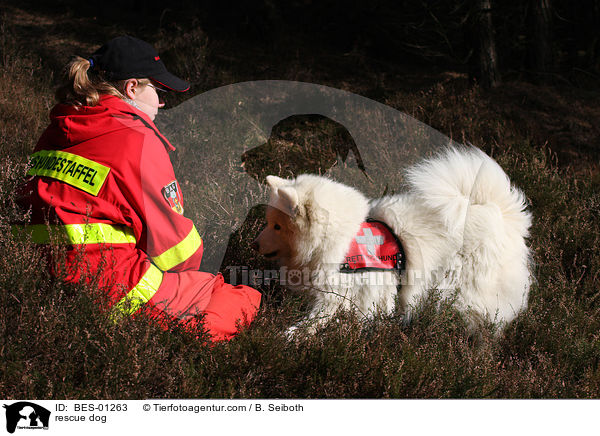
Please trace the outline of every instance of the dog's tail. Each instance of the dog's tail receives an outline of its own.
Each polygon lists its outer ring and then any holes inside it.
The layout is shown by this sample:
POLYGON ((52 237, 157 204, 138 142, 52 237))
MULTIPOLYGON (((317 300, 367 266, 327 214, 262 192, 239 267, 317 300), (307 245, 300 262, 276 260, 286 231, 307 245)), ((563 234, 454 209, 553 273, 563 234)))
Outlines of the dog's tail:
POLYGON ((468 148, 449 148, 435 157, 413 167, 407 173, 408 181, 412 189, 422 197, 427 205, 439 213, 450 232, 454 233, 463 228, 469 208, 473 205, 496 205, 500 210, 502 219, 510 221, 510 227, 518 231, 521 236, 526 237, 531 223, 531 215, 526 210, 526 196, 516 187, 512 186, 508 177, 499 165, 482 151, 474 147, 468 148))

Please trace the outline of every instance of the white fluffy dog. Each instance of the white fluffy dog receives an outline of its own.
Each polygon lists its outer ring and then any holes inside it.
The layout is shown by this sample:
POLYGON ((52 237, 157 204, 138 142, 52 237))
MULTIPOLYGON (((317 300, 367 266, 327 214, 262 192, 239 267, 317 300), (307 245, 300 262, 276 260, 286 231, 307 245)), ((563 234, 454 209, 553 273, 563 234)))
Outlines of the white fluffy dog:
MULTIPOLYGON (((453 298, 457 307, 466 313, 471 321, 486 319, 505 325, 526 307, 531 278, 529 270, 530 254, 525 242, 531 222, 531 215, 525 211, 525 198, 522 192, 513 186, 500 166, 483 152, 475 148, 459 149, 452 148, 407 170, 408 191, 404 194, 384 197, 370 201, 357 190, 320 176, 302 175, 291 181, 269 175, 267 180, 271 190, 271 198, 267 213, 267 224, 254 243, 254 247, 267 258, 278 260, 287 270, 287 286, 312 292, 314 304, 307 321, 324 321, 341 308, 355 310, 366 316, 378 310, 389 313, 398 301, 406 320, 410 319, 419 300, 434 288, 444 297, 453 298), (347 255, 350 246, 361 231, 361 224, 369 219, 381 221, 389 227, 401 244, 403 260, 401 270, 360 270, 349 273, 340 268, 350 259, 347 255)), ((309 326, 314 331, 314 322, 309 326)))

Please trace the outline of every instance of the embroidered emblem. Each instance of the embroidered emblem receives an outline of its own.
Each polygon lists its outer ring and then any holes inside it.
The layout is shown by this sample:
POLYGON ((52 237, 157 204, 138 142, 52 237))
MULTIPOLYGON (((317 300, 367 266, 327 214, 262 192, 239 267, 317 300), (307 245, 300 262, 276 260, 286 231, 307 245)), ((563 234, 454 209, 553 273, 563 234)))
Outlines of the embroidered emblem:
POLYGON ((162 193, 165 199, 169 204, 170 207, 176 212, 183 215, 183 201, 181 191, 177 181, 175 180, 167 185, 162 189, 162 193))

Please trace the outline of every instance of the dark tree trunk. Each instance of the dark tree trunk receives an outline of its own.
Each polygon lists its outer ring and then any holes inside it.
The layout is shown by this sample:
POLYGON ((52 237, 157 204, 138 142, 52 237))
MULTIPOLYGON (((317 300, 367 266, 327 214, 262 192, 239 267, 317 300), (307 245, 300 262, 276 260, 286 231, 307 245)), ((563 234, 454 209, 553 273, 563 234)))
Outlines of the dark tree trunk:
POLYGON ((477 20, 476 24, 478 33, 479 45, 479 65, 480 83, 482 87, 489 88, 497 86, 500 82, 500 76, 498 68, 498 63, 495 42, 494 30, 492 20, 492 0, 476 0, 477 7, 476 14, 477 20))
POLYGON ((537 72, 547 72, 551 69, 552 63, 552 48, 551 33, 552 23, 551 0, 530 0, 530 4, 532 17, 533 31, 533 35, 530 47, 530 59, 532 68, 537 72))

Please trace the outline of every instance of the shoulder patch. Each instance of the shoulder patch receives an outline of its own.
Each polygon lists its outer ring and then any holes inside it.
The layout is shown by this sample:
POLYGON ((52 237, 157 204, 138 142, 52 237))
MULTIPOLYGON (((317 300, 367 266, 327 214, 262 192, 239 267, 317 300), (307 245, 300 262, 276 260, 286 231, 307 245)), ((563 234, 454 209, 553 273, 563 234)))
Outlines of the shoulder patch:
POLYGON ((183 200, 180 188, 177 181, 175 180, 162 188, 162 192, 163 196, 173 210, 179 214, 183 214, 183 200))

